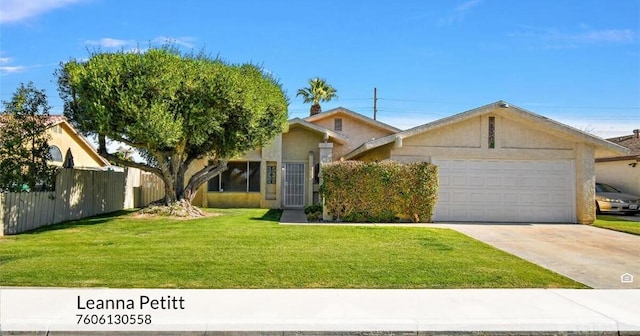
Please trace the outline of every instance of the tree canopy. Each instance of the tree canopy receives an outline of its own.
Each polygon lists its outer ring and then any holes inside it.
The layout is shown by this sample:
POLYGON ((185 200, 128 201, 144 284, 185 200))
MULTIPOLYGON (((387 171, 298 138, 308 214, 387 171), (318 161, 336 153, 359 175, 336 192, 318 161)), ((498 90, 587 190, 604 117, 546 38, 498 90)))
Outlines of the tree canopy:
POLYGON ((337 90, 327 83, 325 79, 317 78, 313 78, 308 81, 310 87, 303 88, 298 90, 296 96, 303 96, 303 103, 312 103, 310 110, 310 115, 314 115, 320 113, 321 109, 320 102, 327 102, 335 98, 338 98, 337 94, 337 90))
POLYGON ((72 60, 63 64, 57 73, 60 95, 64 102, 64 114, 75 127, 85 134, 97 134, 100 154, 112 161, 151 172, 161 177, 165 183, 166 203, 186 200, 190 202, 201 185, 226 169, 227 160, 246 151, 266 145, 286 128, 288 100, 279 83, 259 67, 252 64, 230 64, 218 58, 212 58, 204 54, 184 54, 173 48, 165 46, 137 53, 119 52, 95 52, 86 61, 72 60), (148 163, 137 163, 108 153, 106 143, 108 139, 119 141, 141 151, 148 159, 148 163), (185 182, 185 173, 196 160, 205 158, 211 163, 195 168, 196 173, 185 182))
POLYGON ((22 84, 17 88, 10 101, 4 101, 4 110, 0 115, 0 191, 9 191, 13 192, 26 191, 47 190, 53 188, 53 178, 56 168, 47 164, 51 159, 50 149, 48 143, 49 135, 45 132, 49 126, 49 112, 50 108, 44 90, 38 90, 30 81, 26 86, 22 84))

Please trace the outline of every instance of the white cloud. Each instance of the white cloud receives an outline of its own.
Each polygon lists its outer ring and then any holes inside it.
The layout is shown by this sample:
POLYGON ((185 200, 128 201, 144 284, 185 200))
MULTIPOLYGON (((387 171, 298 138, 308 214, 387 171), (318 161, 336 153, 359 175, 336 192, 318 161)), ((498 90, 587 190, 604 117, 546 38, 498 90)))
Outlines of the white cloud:
POLYGON ((89 40, 85 41, 86 44, 100 46, 98 47, 111 48, 122 48, 128 46, 132 46, 136 44, 136 41, 132 40, 126 40, 110 38, 103 38, 99 40, 89 40))
POLYGON ((2 0, 0 3, 0 23, 7 23, 18 22, 44 13, 55 9, 83 1, 84 0, 2 0))
POLYGON ((457 6, 455 10, 458 12, 465 12, 480 4, 483 1, 481 0, 471 0, 466 2, 461 4, 462 5, 457 6))
MULTIPOLYGON (((16 73, 21 73, 26 71, 30 69, 44 67, 53 66, 58 65, 55 63, 51 63, 47 64, 38 64, 25 66, 23 65, 17 65, 13 66, 13 65, 0 66, 0 75, 5 76, 3 75, 8 75, 16 73)), ((5 64, 10 62, 12 60, 9 58, 0 58, 0 64, 5 64)))
MULTIPOLYGON (((124 52, 137 53, 142 53, 149 49, 147 47, 141 47, 139 42, 135 40, 126 40, 107 37, 96 40, 86 40, 85 43, 87 44, 109 49, 125 49, 124 52)), ((192 48, 194 47, 193 41, 196 39, 192 37, 174 37, 160 36, 155 38, 154 38, 148 42, 143 43, 144 45, 161 44, 170 44, 192 48)))
POLYGON ((632 30, 628 29, 624 29, 620 30, 611 29, 609 30, 591 31, 586 33, 573 35, 574 36, 567 36, 571 39, 582 41, 586 43, 627 43, 635 41, 635 34, 632 30))
POLYGON ((438 22, 438 26, 447 26, 455 24, 453 23, 461 22, 466 16, 470 10, 477 6, 481 4, 483 0, 469 0, 457 6, 454 10, 452 14, 446 17, 439 20, 438 22))
POLYGON ((0 66, 0 75, 4 75, 9 74, 22 72, 26 70, 28 68, 24 66, 0 66))
POLYGON ((630 29, 608 29, 594 30, 583 24, 580 31, 574 32, 570 32, 549 28, 538 28, 527 26, 522 27, 524 31, 508 35, 509 36, 526 40, 534 44, 535 47, 547 49, 553 49, 574 48, 587 45, 624 44, 635 42, 637 33, 630 29))
POLYGON ((196 40, 192 37, 177 37, 179 38, 174 37, 158 36, 160 37, 156 37, 153 41, 154 43, 167 44, 173 44, 183 46, 189 48, 194 48, 193 41, 196 40))

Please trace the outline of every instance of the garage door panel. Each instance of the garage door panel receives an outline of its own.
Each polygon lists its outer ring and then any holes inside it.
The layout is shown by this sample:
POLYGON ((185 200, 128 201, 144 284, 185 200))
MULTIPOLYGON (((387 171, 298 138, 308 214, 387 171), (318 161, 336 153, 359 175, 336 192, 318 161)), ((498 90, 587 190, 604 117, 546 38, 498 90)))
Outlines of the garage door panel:
POLYGON ((517 205, 526 204, 533 204, 535 199, 535 196, 532 194, 528 192, 523 192, 521 195, 520 193, 517 199, 518 199, 517 205))
POLYGON ((467 193, 463 191, 455 191, 451 194, 453 195, 452 201, 457 203, 466 204, 467 202, 467 193))
MULTIPOLYGON (((518 186, 518 179, 515 177, 505 176, 500 180, 502 180, 502 186, 506 187, 515 188, 518 186)), ((501 179, 499 177, 498 177, 494 177, 499 180, 501 179)))
POLYGON ((466 176, 462 176, 458 175, 459 176, 452 176, 452 181, 451 185, 456 186, 466 186, 467 184, 467 180, 466 176))
POLYGON ((538 222, 575 222, 574 163, 570 161, 487 160, 470 160, 434 158, 433 163, 439 166, 439 179, 440 183, 439 200, 435 210, 434 220, 439 221, 538 222))
POLYGON ((501 193, 497 192, 487 192, 484 198, 486 203, 491 204, 499 202, 503 201, 502 200, 503 196, 501 193))
POLYGON ((481 187, 485 185, 484 178, 480 176, 475 175, 471 175, 468 180, 469 182, 469 186, 474 186, 481 187))
POLYGON ((475 205, 479 204, 481 205, 485 203, 485 196, 483 193, 477 192, 472 192, 470 193, 469 194, 469 201, 470 205, 475 205))
POLYGON ((438 202, 443 202, 441 203, 445 204, 450 202, 450 193, 446 191, 442 191, 444 192, 439 192, 438 199, 439 199, 438 202))
POLYGON ((513 207, 519 203, 519 201, 518 197, 519 197, 518 193, 514 192, 505 192, 500 195, 503 195, 503 204, 507 206, 513 207))

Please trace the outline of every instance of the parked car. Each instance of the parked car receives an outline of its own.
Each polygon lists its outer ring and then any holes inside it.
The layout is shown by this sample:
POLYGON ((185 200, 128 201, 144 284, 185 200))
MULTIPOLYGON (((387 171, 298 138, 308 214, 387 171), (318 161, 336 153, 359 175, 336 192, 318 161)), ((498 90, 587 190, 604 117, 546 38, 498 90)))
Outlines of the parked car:
POLYGON ((596 208, 598 213, 607 212, 622 212, 626 214, 633 215, 640 212, 640 196, 623 193, 619 190, 609 185, 601 183, 596 183, 596 208))

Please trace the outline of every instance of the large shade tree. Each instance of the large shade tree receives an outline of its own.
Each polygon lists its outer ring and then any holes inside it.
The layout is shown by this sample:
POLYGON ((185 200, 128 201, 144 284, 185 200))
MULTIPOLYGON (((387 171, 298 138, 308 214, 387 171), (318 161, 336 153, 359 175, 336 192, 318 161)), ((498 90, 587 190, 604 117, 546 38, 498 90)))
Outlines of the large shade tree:
POLYGON ((327 83, 325 79, 317 78, 313 78, 308 81, 310 87, 303 88, 298 90, 296 96, 302 96, 304 103, 312 103, 310 110, 310 115, 314 115, 320 113, 321 109, 320 102, 327 102, 333 99, 338 97, 337 92, 331 85, 327 83))
POLYGON ((288 100, 279 83, 259 67, 251 64, 234 65, 203 54, 184 54, 171 47, 164 46, 139 53, 116 52, 112 53, 95 52, 86 61, 72 60, 63 64, 57 73, 60 94, 64 102, 64 113, 71 123, 84 133, 97 135, 100 154, 109 160, 127 166, 136 167, 158 175, 165 183, 165 205, 171 205, 177 202, 198 213, 190 204, 200 186, 225 170, 229 159, 244 152, 267 144, 278 134, 286 129, 288 100), (107 144, 109 140, 119 141, 137 149, 147 158, 147 163, 138 163, 108 152, 107 144), (195 172, 187 179, 187 170, 195 172))

